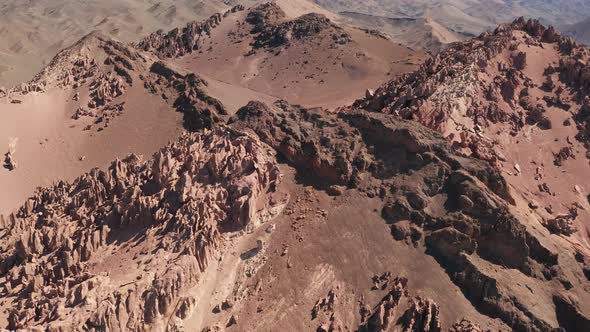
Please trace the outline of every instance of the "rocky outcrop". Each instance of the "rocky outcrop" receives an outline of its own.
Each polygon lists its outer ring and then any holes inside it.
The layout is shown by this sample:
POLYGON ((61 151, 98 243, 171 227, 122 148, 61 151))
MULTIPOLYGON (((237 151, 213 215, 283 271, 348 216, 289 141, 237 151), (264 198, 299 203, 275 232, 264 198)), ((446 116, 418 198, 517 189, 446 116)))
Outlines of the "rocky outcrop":
POLYGON ((337 286, 336 288, 329 291, 327 296, 317 301, 311 311, 312 321, 318 321, 319 326, 315 331, 330 332, 342 331, 343 325, 338 316, 336 306, 337 298, 342 290, 337 286))
POLYGON ((405 327, 404 331, 411 331, 438 332, 442 331, 440 319, 440 311, 439 306, 430 299, 426 299, 419 297, 413 299, 410 307, 403 317, 405 327))
POLYGON ((258 33, 263 31, 269 26, 273 26, 278 24, 282 21, 286 19, 286 15, 282 8, 275 2, 268 2, 249 9, 246 19, 246 22, 254 26, 251 33, 258 33))
POLYGON ((67 88, 77 89, 85 85, 92 85, 90 100, 98 105, 110 98, 114 98, 124 93, 126 87, 132 85, 134 78, 133 72, 143 66, 138 64, 146 61, 144 56, 127 45, 113 40, 97 32, 92 32, 70 47, 59 52, 45 68, 30 81, 16 86, 13 88, 0 93, 0 95, 24 95, 35 92, 39 93, 47 91, 50 87, 67 88), (101 59, 106 58, 103 64, 101 59))
POLYGON ((374 313, 367 319, 366 326, 366 330, 372 332, 388 331, 393 330, 394 326, 397 325, 397 321, 400 310, 398 307, 400 306, 402 299, 406 298, 408 295, 407 285, 408 281, 406 278, 397 278, 393 281, 389 292, 372 311, 374 313))
POLYGON ((554 218, 547 220, 546 226, 551 232, 557 234, 561 234, 569 236, 577 232, 577 228, 574 222, 578 215, 578 209, 576 206, 572 206, 567 214, 563 214, 559 215, 554 218))
POLYGON ((236 5, 223 14, 218 13, 203 22, 191 22, 182 28, 176 28, 166 33, 161 30, 159 30, 146 37, 133 46, 144 51, 149 51, 157 55, 162 58, 168 58, 182 56, 186 54, 200 49, 202 43, 202 39, 210 35, 211 31, 220 24, 223 19, 234 13, 245 10, 242 5, 236 5))
POLYGON ((121 96, 125 92, 126 88, 123 81, 111 75, 99 74, 90 84, 90 99, 88 103, 88 108, 95 108, 99 107, 104 106, 109 103, 115 98, 121 96))
POLYGON ((14 138, 10 140, 8 148, 8 152, 6 152, 4 156, 3 167, 10 171, 14 170, 18 167, 18 163, 15 159, 14 155, 16 152, 16 146, 18 139, 14 138))
POLYGON ((342 28, 332 23, 328 18, 321 14, 311 13, 303 15, 295 19, 285 21, 286 14, 276 3, 272 2, 257 6, 250 10, 247 16, 246 21, 252 25, 251 34, 255 35, 252 45, 254 49, 263 48, 271 48, 288 47, 291 42, 309 40, 315 38, 322 38, 327 37, 332 39, 333 46, 347 44, 352 40, 349 34, 345 32, 342 28))
POLYGON ((321 112, 314 111, 291 105, 285 102, 278 102, 272 107, 260 102, 251 102, 239 109, 235 116, 229 120, 229 124, 236 128, 247 128, 252 130, 264 141, 275 149, 284 158, 306 172, 313 179, 322 181, 315 181, 318 185, 327 186, 337 184, 352 185, 359 170, 365 170, 368 165, 366 151, 361 138, 355 130, 338 119, 322 116, 321 112))
POLYGON ((94 170, 70 183, 62 182, 40 190, 23 205, 16 216, 2 220, 3 237, 0 243, 2 255, 2 288, 5 294, 17 299, 8 319, 8 329, 34 328, 75 330, 86 328, 115 331, 148 329, 155 324, 181 323, 193 306, 195 300, 184 296, 186 290, 198 285, 201 274, 221 251, 222 233, 256 227, 272 217, 281 198, 273 196, 281 180, 281 174, 271 156, 257 138, 226 128, 221 128, 199 134, 186 134, 145 162, 135 155, 113 162, 107 171, 94 170), (132 250, 122 251, 120 245, 135 237, 140 240, 132 250), (145 262, 137 256, 146 251, 155 251, 145 262), (119 272, 118 262, 127 265, 123 274, 119 272), (61 319, 72 314, 75 318, 64 323, 61 319), (97 264, 101 265, 101 274, 93 271, 97 264))
POLYGON ((95 32, 88 35, 76 44, 60 52, 45 69, 30 82, 28 86, 56 87, 70 91, 72 95, 71 100, 77 104, 76 110, 70 117, 75 120, 83 119, 88 120, 81 128, 88 130, 96 126, 98 131, 106 128, 111 120, 122 113, 125 108, 123 98, 127 91, 132 88, 135 80, 143 80, 149 75, 148 60, 143 54, 128 46, 95 32))
POLYGON ((194 131, 206 128, 211 129, 215 124, 220 122, 220 116, 227 115, 226 111, 221 102, 207 94, 203 89, 207 86, 207 82, 194 73, 182 74, 174 70, 162 62, 159 61, 152 64, 150 71, 158 76, 157 84, 172 89, 177 96, 173 103, 176 110, 184 115, 183 119, 185 129, 194 131))
POLYGON ((52 60, 30 83, 43 86, 54 85, 61 87, 72 87, 76 89, 83 85, 102 80, 106 77, 116 77, 121 80, 127 85, 132 85, 134 77, 131 73, 144 67, 143 63, 147 61, 145 56, 125 44, 115 41, 97 32, 92 32, 83 38, 76 44, 59 52, 52 60), (99 60, 104 55, 105 61, 99 60))
POLYGON ((449 332, 484 332, 484 330, 479 326, 468 320, 464 319, 460 320, 462 321, 456 323, 450 328, 449 332))
POLYGON ((415 297, 410 297, 410 292, 407 286, 408 280, 402 277, 397 277, 388 284, 388 293, 377 305, 374 309, 370 311, 372 314, 360 328, 359 331, 376 332, 399 331, 417 332, 421 331, 438 332, 442 331, 442 327, 440 319, 439 307, 434 301, 419 296, 415 297))

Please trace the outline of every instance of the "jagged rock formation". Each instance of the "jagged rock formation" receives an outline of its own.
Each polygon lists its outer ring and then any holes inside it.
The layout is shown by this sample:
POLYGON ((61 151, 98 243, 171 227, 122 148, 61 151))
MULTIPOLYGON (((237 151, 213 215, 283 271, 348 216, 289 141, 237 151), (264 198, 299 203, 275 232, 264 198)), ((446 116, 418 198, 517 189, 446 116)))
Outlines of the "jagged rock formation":
POLYGON ((133 82, 128 72, 134 70, 138 63, 147 61, 146 57, 132 48, 122 43, 113 40, 97 32, 93 32, 83 38, 73 46, 65 49, 56 55, 47 67, 32 80, 34 84, 78 87, 91 81, 96 85, 102 83, 109 72, 130 86, 133 82))
MULTIPOLYGON (((286 15, 282 8, 275 2, 269 2, 254 7, 248 10, 245 21, 253 26, 249 33, 253 35, 252 47, 257 48, 272 48, 288 46, 292 39, 299 40, 311 38, 318 35, 331 37, 334 45, 345 44, 351 41, 351 37, 341 28, 334 24, 327 18, 320 14, 310 13, 292 20, 286 20, 286 15)), ((224 13, 214 15, 204 22, 192 22, 181 29, 174 29, 166 33, 160 30, 152 34, 135 44, 135 47, 144 51, 149 51, 163 58, 181 57, 187 54, 201 50, 204 39, 210 36, 212 30, 218 26, 222 21, 233 14, 246 10, 242 5, 237 5, 224 13)))
POLYGON ((107 127, 110 120, 124 110, 124 102, 120 102, 121 97, 132 87, 135 80, 139 80, 147 70, 146 65, 148 61, 147 57, 126 45, 95 32, 86 36, 75 45, 60 52, 45 69, 30 82, 8 92, 9 95, 26 94, 30 92, 41 92, 51 88, 56 88, 64 90, 71 90, 73 95, 72 100, 79 102, 79 106, 71 117, 76 120, 86 116, 93 120, 84 128, 89 129, 95 124, 99 131, 107 127))
MULTIPOLYGON (((219 101, 205 93, 206 81, 192 73, 182 73, 163 62, 154 60, 149 56, 125 44, 114 41, 97 33, 92 33, 72 47, 60 52, 43 72, 38 75, 28 86, 49 86, 72 90, 72 100, 78 102, 79 106, 70 117, 75 120, 84 120, 86 125, 82 127, 86 130, 94 128, 100 131, 108 127, 112 119, 122 114, 125 109, 124 95, 136 82, 140 82, 148 93, 161 96, 164 101, 171 99, 176 110, 183 113, 185 128, 191 130, 210 128, 212 123, 220 121, 219 116, 227 114, 224 108, 219 101)), ((30 91, 19 89, 8 93, 14 94, 18 91, 30 91)))
POLYGON ((177 28, 166 33, 160 29, 133 45, 137 48, 145 51, 149 51, 163 58, 168 58, 182 56, 186 54, 200 49, 201 39, 209 35, 214 28, 218 26, 223 19, 234 13, 245 10, 242 5, 236 5, 223 14, 218 13, 212 16, 203 22, 193 22, 189 23, 182 29, 177 28))
POLYGON ((464 319, 459 322, 455 323, 450 329, 450 332, 483 332, 484 330, 476 324, 467 320, 464 319))
POLYGON ((114 162, 106 172, 94 170, 70 183, 61 182, 50 188, 42 189, 25 203, 17 215, 1 218, 2 243, 1 283, 4 297, 14 299, 15 305, 8 318, 8 329, 40 327, 55 330, 80 330, 84 328, 115 331, 148 329, 157 325, 168 329, 181 328, 182 320, 195 304, 195 300, 182 294, 199 284, 200 275, 223 250, 223 233, 257 227, 272 216, 282 201, 272 196, 281 180, 281 173, 264 146, 258 139, 227 128, 221 128, 199 134, 186 134, 145 162, 135 155, 114 162), (108 260, 103 260, 106 255, 116 256, 119 261, 139 266, 135 273, 125 267, 123 272, 108 260), (120 245, 134 238, 142 240, 124 252, 120 245), (140 257, 149 251, 156 253, 144 262, 140 257))

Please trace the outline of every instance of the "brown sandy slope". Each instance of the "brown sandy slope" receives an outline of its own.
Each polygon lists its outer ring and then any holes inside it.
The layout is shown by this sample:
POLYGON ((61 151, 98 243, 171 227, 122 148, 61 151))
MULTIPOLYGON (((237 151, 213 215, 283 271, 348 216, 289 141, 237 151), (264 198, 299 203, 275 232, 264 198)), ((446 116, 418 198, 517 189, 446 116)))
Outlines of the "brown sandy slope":
POLYGON ((451 43, 467 39, 469 35, 458 33, 451 30, 430 17, 420 18, 407 17, 395 18, 346 11, 339 13, 341 20, 347 24, 361 26, 381 31, 391 37, 394 41, 399 42, 417 49, 422 48, 433 52, 437 52, 451 43))
POLYGON ((314 8, 302 2, 284 2, 236 11, 220 18, 221 23, 209 32, 196 33, 194 24, 190 24, 181 30, 163 34, 153 34, 136 45, 142 50, 150 50, 174 63, 185 70, 198 72, 213 79, 257 91, 296 103, 312 106, 334 107, 350 101, 363 94, 367 88, 373 88, 390 78, 410 70, 424 58, 423 54, 393 43, 377 33, 336 26, 321 14, 303 14, 314 8))

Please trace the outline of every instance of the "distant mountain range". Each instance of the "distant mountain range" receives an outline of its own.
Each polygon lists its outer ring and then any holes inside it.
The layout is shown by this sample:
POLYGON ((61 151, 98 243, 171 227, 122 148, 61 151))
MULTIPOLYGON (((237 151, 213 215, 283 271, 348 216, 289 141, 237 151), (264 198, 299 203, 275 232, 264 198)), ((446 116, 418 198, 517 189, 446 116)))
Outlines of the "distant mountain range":
POLYGON ((549 0, 506 0, 494 1, 472 0, 371 0, 363 1, 341 0, 315 0, 315 2, 325 8, 343 15, 348 20, 354 23, 372 27, 388 33, 400 41, 415 46, 423 46, 431 49, 443 44, 477 35, 486 30, 521 16, 538 19, 546 25, 552 25, 576 36, 581 41, 586 42, 590 41, 587 19, 590 15, 590 2, 579 0, 567 0, 563 1, 549 0), (577 22, 582 23, 572 25, 577 22))

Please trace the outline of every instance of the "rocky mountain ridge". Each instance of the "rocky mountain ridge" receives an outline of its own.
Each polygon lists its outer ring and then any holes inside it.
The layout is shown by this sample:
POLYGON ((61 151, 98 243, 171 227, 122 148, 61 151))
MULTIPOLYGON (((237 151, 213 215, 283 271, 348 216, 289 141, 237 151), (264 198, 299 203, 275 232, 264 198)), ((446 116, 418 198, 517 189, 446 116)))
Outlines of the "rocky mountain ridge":
MULTIPOLYGON (((56 89, 81 106, 70 121, 82 121, 97 114, 89 129, 107 132, 129 113, 124 107, 138 98, 151 98, 182 114, 183 132, 148 159, 132 154, 73 179, 40 188, 14 213, 0 217, 0 324, 7 329, 41 329, 53 331, 234 331, 275 329, 329 331, 585 331, 590 329, 590 249, 586 222, 590 205, 585 179, 588 163, 588 49, 533 20, 519 19, 469 41, 455 45, 426 62, 416 71, 395 79, 349 106, 330 111, 285 102, 250 101, 234 113, 224 104, 227 99, 211 96, 213 81, 184 69, 193 56, 210 56, 215 34, 249 37, 249 43, 238 49, 241 59, 256 56, 256 51, 275 57, 323 41, 341 53, 356 42, 354 37, 368 32, 343 30, 318 13, 288 18, 279 5, 269 4, 247 9, 240 7, 168 33, 158 32, 133 45, 115 42, 99 34, 92 34, 61 54, 28 85, 2 92, 7 101, 45 95, 56 89), (235 17, 244 18, 244 23, 233 25, 235 17)), ((9 150, 10 160, 20 152, 9 150)))
MULTIPOLYGON (((551 194, 542 178, 550 172, 557 172, 568 166, 565 160, 572 159, 579 160, 575 167, 570 164, 568 170, 575 172, 572 168, 587 169, 588 152, 587 127, 586 73, 585 64, 589 49, 579 45, 572 38, 562 36, 550 27, 545 29, 538 21, 519 19, 513 23, 501 26, 491 33, 483 34, 476 39, 455 46, 426 62, 421 70, 389 83, 376 91, 374 95, 358 101, 354 106, 373 111, 385 112, 416 121, 440 132, 459 149, 478 158, 491 162, 506 170, 522 172, 518 163, 506 156, 520 151, 518 145, 505 145, 511 140, 518 144, 535 141, 535 134, 542 138, 553 134, 554 140, 549 147, 531 161, 534 167, 528 176, 536 180, 531 185, 551 194), (551 160, 551 165, 543 165, 537 160, 551 160), (493 137, 501 132, 508 133, 505 138, 493 137)), ((584 181, 575 181, 560 191, 573 191, 582 197, 572 204, 574 210, 585 211, 588 202, 583 190, 584 181)), ((568 213, 561 216, 569 215, 567 225, 577 218, 577 213, 568 213)), ((586 239, 586 232, 582 231, 580 235, 586 239)), ((566 221, 558 218, 560 224, 566 221)), ((551 218, 550 224, 557 222, 551 218)))

